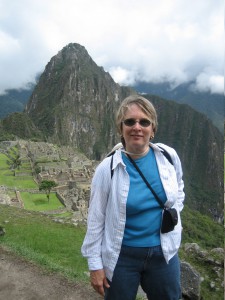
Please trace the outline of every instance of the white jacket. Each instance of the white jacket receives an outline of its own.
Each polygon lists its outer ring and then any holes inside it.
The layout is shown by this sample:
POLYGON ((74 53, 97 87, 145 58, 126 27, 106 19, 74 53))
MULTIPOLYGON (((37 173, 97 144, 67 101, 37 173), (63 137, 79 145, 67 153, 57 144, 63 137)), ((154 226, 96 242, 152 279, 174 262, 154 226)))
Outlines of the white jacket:
MULTIPOLYGON (((121 148, 118 148, 113 157, 113 176, 111 179, 111 166, 110 168, 111 157, 105 158, 97 167, 92 181, 90 205, 88 213, 88 217, 87 232, 81 249, 83 256, 88 259, 89 270, 96 270, 104 268, 107 277, 111 282, 120 251, 123 238, 126 219, 126 204, 130 182, 126 167, 122 159, 121 148)), ((165 259, 168 262, 177 252, 180 246, 182 226, 181 225, 180 212, 183 208, 184 194, 183 190, 184 186, 182 178, 182 169, 179 157, 174 149, 163 144, 154 144, 150 143, 150 147, 154 150, 160 176, 167 198, 165 205, 167 207, 173 207, 177 209, 178 213, 178 223, 172 232, 160 234, 161 245, 165 259), (173 162, 173 166, 162 153, 159 145, 168 152, 173 162)))

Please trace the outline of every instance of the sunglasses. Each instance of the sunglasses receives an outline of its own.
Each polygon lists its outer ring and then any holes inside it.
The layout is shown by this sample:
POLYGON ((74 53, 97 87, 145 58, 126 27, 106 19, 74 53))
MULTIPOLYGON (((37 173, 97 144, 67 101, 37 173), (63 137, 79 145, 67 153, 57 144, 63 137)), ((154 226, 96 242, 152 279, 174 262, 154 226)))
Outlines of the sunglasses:
POLYGON ((123 121, 121 122, 123 123, 127 126, 130 127, 134 126, 137 122, 139 123, 141 127, 149 127, 151 125, 151 121, 147 119, 141 119, 138 121, 134 119, 130 118, 131 119, 126 119, 123 121))

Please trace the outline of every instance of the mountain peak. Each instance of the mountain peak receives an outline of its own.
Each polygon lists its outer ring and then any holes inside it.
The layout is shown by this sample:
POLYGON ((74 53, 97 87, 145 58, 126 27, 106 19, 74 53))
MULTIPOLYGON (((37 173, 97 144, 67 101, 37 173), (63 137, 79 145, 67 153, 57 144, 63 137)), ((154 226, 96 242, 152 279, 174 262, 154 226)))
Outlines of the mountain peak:
POLYGON ((59 51, 57 55, 53 57, 53 60, 57 60, 70 61, 70 63, 82 59, 88 60, 92 60, 84 46, 81 45, 77 43, 70 43, 61 50, 59 51))
POLYGON ((94 151, 94 156, 100 158, 103 152, 107 152, 108 146, 113 144, 115 137, 110 133, 111 129, 114 125, 114 116, 118 101, 135 92, 135 91, 129 88, 123 88, 114 82, 111 76, 94 62, 84 47, 78 44, 68 44, 52 58, 46 67, 27 105, 26 111, 38 128, 53 142, 73 145, 85 151, 86 155, 92 156, 94 151), (97 136, 92 134, 98 132, 97 136))

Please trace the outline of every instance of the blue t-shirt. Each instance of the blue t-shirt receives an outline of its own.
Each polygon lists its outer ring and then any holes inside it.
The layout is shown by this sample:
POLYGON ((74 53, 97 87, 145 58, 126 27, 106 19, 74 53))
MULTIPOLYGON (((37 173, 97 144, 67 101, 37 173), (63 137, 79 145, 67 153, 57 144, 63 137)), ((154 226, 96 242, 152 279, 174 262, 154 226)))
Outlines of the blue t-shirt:
MULTIPOLYGON (((127 156, 123 152, 122 157, 128 173, 130 177, 130 187, 128 195, 126 211, 126 223, 123 241, 123 245, 138 247, 150 247, 160 245, 160 230, 162 209, 150 190, 147 186, 134 166, 127 156)), ((140 158, 134 160, 151 186, 163 203, 166 201, 166 196, 160 177, 154 151, 150 148, 148 154, 140 158)))

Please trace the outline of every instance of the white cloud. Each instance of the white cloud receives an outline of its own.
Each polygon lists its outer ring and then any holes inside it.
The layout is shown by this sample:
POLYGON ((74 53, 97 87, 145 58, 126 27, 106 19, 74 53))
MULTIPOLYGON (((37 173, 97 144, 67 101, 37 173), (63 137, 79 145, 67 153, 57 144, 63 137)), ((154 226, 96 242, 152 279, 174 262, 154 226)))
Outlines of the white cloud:
POLYGON ((196 83, 193 89, 204 92, 209 92, 213 94, 215 93, 218 94, 223 94, 224 92, 224 78, 223 76, 210 74, 210 72, 204 72, 197 76, 196 83))
POLYGON ((133 85, 135 83, 134 79, 136 75, 134 71, 133 74, 129 69, 129 71, 121 67, 111 67, 109 71, 111 75, 114 79, 115 82, 120 82, 126 85, 133 85))
POLYGON ((129 85, 138 80, 158 82, 168 80, 174 85, 191 80, 196 80, 196 88, 200 89, 204 85, 209 90, 221 94, 221 77, 223 77, 223 0, 203 0, 157 0, 47 0, 19 0, 0 0, 0 63, 1 67, 0 76, 0 93, 7 88, 23 86, 27 81, 34 80, 36 73, 42 71, 49 60, 68 43, 75 42, 84 46, 97 64, 103 66, 105 70, 110 72, 116 82, 129 85))

